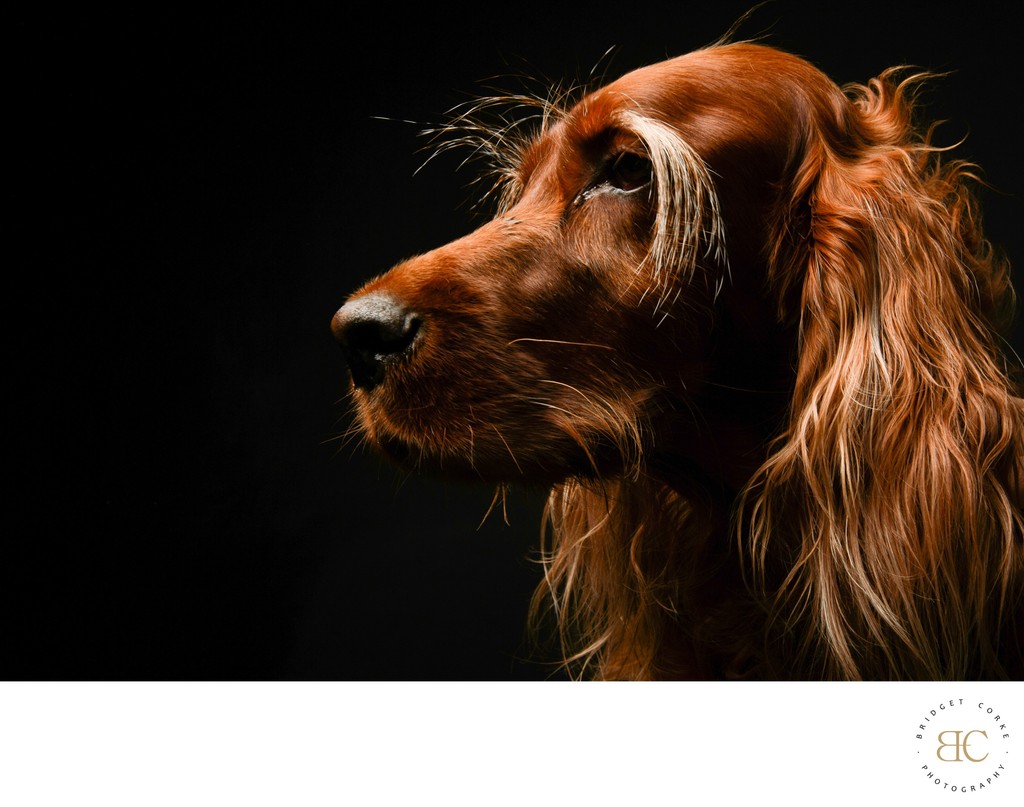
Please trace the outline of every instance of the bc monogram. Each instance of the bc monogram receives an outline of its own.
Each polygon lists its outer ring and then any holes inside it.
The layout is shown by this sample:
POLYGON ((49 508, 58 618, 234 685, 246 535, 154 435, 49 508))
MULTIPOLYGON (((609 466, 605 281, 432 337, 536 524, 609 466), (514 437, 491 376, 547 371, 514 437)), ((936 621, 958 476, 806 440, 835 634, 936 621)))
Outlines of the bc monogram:
POLYGON ((987 732, 979 729, 974 729, 965 732, 961 730, 946 730, 938 733, 939 746, 936 751, 936 755, 942 762, 960 762, 967 761, 975 763, 984 761, 988 756, 987 752, 980 756, 974 756, 969 750, 972 744, 971 736, 979 734, 987 739, 987 732), (950 757, 948 751, 944 757, 943 751, 950 748, 955 749, 954 756, 950 757), (946 738, 951 735, 955 738, 950 743, 946 738))

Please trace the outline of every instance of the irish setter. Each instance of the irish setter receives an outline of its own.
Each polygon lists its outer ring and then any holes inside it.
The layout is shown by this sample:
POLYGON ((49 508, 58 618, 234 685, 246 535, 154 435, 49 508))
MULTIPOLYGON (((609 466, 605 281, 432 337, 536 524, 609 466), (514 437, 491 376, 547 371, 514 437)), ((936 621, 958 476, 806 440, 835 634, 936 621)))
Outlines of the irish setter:
POLYGON ((840 88, 806 61, 761 44, 721 44, 630 73, 570 105, 537 101, 537 132, 517 136, 518 128, 466 129, 497 160, 500 209, 494 219, 459 240, 401 263, 351 296, 331 323, 350 365, 359 424, 370 444, 406 466, 504 483, 540 483, 549 488, 543 579, 533 617, 550 608, 573 674, 609 679, 705 678, 952 679, 1024 676, 1024 408, 1001 348, 1014 303, 1007 266, 982 235, 971 165, 947 158, 911 120, 921 77, 894 68, 865 84, 840 88))

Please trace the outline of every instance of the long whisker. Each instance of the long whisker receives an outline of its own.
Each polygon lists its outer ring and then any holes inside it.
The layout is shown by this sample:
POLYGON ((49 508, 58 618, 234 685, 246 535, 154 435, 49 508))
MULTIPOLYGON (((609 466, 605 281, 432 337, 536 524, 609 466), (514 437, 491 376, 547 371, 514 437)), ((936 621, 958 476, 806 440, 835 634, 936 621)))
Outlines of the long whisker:
POLYGON ((521 337, 521 338, 514 339, 507 343, 509 345, 525 342, 540 343, 559 344, 572 346, 587 347, 615 351, 615 348, 609 345, 586 342, 581 342, 562 340, 521 337))
POLYGON ((497 426, 491 424, 491 427, 505 446, 516 467, 521 475, 524 473, 514 453, 497 426))

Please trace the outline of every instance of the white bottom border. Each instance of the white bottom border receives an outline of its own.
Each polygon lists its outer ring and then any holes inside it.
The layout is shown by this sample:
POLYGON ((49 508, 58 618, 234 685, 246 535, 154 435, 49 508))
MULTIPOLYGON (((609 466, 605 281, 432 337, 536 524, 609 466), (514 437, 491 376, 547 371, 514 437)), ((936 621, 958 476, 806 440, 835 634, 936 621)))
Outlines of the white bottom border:
POLYGON ((1020 683, 756 684, 214 683, 13 683, 0 685, 0 803, 13 805, 88 804, 119 805, 408 805, 423 802, 451 805, 649 804, 737 803, 740 798, 785 799, 789 804, 944 803, 1024 804, 1024 687, 1020 683), (999 752, 978 763, 942 764, 940 753, 954 761, 955 745, 939 751, 915 736, 933 721, 938 730, 1005 732, 989 746, 972 744, 967 756, 999 752))

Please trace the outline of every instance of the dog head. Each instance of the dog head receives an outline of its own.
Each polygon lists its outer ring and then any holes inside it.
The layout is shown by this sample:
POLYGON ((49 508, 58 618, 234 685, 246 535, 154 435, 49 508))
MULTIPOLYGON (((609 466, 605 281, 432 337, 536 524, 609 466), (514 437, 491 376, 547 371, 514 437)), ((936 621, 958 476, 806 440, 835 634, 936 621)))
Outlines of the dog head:
POLYGON ((771 254, 780 222, 779 199, 789 192, 795 163, 821 103, 808 97, 842 93, 802 60, 760 46, 738 45, 701 51, 630 73, 563 110, 548 110, 545 125, 524 143, 505 143, 504 204, 495 219, 463 238, 400 264, 357 291, 336 314, 331 325, 349 360, 360 421, 370 442, 394 458, 421 467, 475 473, 487 478, 556 481, 569 475, 616 472, 635 466, 639 456, 657 454, 667 463, 699 463, 695 422, 733 416, 727 409, 758 407, 757 400, 737 404, 725 390, 778 390, 788 337, 778 320, 779 294, 769 291, 771 254))

